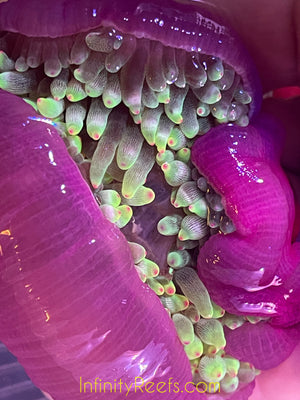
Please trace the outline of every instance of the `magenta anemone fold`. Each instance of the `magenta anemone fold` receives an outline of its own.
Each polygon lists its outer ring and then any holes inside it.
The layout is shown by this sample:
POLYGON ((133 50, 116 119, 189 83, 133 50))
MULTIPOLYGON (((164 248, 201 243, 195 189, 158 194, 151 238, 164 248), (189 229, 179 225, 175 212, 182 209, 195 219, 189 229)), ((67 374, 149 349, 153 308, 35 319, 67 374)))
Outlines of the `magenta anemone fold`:
POLYGON ((213 299, 230 313, 259 316, 268 320, 254 325, 247 323, 236 331, 228 332, 228 342, 231 353, 249 359, 259 368, 271 368, 283 361, 291 352, 299 340, 300 328, 300 242, 292 242, 292 233, 295 215, 295 210, 293 194, 286 177, 280 165, 281 144, 283 139, 283 131, 270 117, 260 116, 250 126, 243 128, 231 125, 214 128, 194 144, 192 154, 193 162, 208 181, 221 196, 226 213, 234 223, 236 231, 230 235, 218 234, 210 238, 204 245, 199 254, 197 265, 199 275, 207 287, 213 299), (237 344, 243 337, 243 348, 237 344), (270 354, 266 361, 265 353, 270 354))
MULTIPOLYGON (((49 120, 42 119, 21 99, 1 91, 1 150, 3 165, 1 169, 1 194, 1 219, 0 233, 1 255, 1 272, 0 325, 1 339, 18 358, 35 384, 53 396, 56 400, 77 399, 82 397, 79 391, 81 379, 92 381, 101 376, 104 381, 115 382, 121 380, 134 386, 136 378, 140 377, 139 382, 177 380, 182 385, 191 380, 189 363, 179 342, 171 320, 152 291, 140 281, 134 267, 128 244, 120 230, 103 217, 93 196, 75 164, 70 158, 63 142, 49 120)), ((140 390, 131 390, 129 398, 140 398, 140 390)), ((105 394, 106 398, 119 399, 123 394, 105 394)), ((167 398, 174 399, 179 396, 171 391, 167 398)), ((156 394, 144 394, 148 399, 157 398, 156 394)), ((93 398, 93 394, 85 394, 85 398, 93 398)), ((191 399, 200 397, 191 393, 191 399)))
MULTIPOLYGON (((34 383, 57 400, 94 399, 101 382, 111 382, 115 389, 97 396, 110 400, 132 399, 201 400, 248 400, 256 383, 243 380, 237 393, 205 394, 194 385, 191 366, 173 323, 155 292, 167 285, 153 279, 158 270, 152 260, 147 260, 139 277, 129 243, 131 230, 124 222, 138 201, 137 190, 150 202, 162 186, 163 195, 185 182, 192 190, 196 186, 190 158, 217 194, 221 195, 224 208, 236 229, 232 234, 213 234, 198 253, 198 274, 209 290, 207 319, 212 316, 210 294, 218 311, 263 318, 256 326, 247 322, 238 330, 225 329, 228 354, 263 369, 277 365, 290 354, 299 338, 299 254, 299 245, 291 243, 294 209, 292 192, 279 164, 282 133, 273 121, 257 118, 262 102, 260 81, 254 64, 234 30, 227 26, 217 9, 209 4, 184 3, 173 0, 104 0, 53 0, 50 4, 37 0, 9 0, 0 4, 0 55, 9 67, 0 72, 0 124, 0 292, 0 339, 17 357, 34 383), (100 208, 96 198, 108 170, 111 174, 113 190, 117 187, 125 204, 100 208), (65 145, 66 138, 86 147, 84 153, 70 156, 65 145), (230 75, 229 84, 215 83, 220 64, 230 75), (250 126, 244 127, 223 124, 208 131, 210 126, 224 122, 223 109, 237 124, 250 126), (153 274, 149 279, 154 290, 139 279, 148 266, 153 274), (82 392, 85 381, 94 382, 91 393, 82 392), (275 352, 267 363, 262 351, 275 352), (162 162, 154 167, 156 147, 162 162), (18 94, 40 111, 36 112, 18 94), (106 219, 107 215, 115 219, 116 225, 106 219), (180 180, 174 172, 181 167, 180 180), (131 153, 126 146, 130 135, 131 153), (130 174, 134 168, 142 173, 130 174), (239 102, 238 95, 247 97, 239 102)), ((145 223, 145 243, 157 224, 158 213, 170 215, 171 204, 165 205, 165 197, 161 202, 161 210, 152 206, 151 212, 136 211, 136 227, 145 223)), ((175 237, 161 237, 157 234, 148 253, 155 261, 164 259, 161 271, 169 270, 166 259, 175 237)), ((188 241, 193 256, 197 255, 202 233, 210 230, 195 214, 198 229, 188 241)), ((181 249, 175 255, 183 263, 192 258, 181 249)), ((190 300, 179 294, 182 315, 190 300)), ((182 208, 174 218, 181 221, 185 213, 182 208)))
POLYGON ((153 0, 149 2, 138 0, 123 1, 119 0, 108 1, 91 0, 84 2, 80 1, 56 0, 51 3, 51 9, 46 3, 35 0, 30 0, 30 7, 24 7, 22 1, 16 0, 0 4, 1 17, 0 22, 0 31, 17 32, 29 37, 46 37, 55 38, 73 35, 79 32, 86 32, 101 25, 115 28, 139 38, 157 40, 165 45, 196 53, 212 55, 218 57, 236 70, 238 74, 242 77, 245 88, 253 98, 250 108, 250 115, 257 113, 261 104, 261 87, 256 68, 253 62, 238 36, 222 19, 217 9, 206 4, 181 3, 174 0, 153 0))

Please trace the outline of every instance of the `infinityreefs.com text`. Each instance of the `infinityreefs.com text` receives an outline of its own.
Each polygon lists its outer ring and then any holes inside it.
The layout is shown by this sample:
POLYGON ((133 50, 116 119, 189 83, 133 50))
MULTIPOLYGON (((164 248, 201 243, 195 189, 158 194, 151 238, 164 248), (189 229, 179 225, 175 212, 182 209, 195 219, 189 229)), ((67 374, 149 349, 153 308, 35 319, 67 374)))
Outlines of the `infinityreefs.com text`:
POLYGON ((220 387, 219 382, 198 382, 196 385, 192 382, 187 382, 184 384, 180 384, 171 377, 166 383, 165 381, 155 382, 145 380, 141 377, 135 377, 133 382, 128 382, 122 381, 122 379, 110 381, 105 381, 99 377, 92 380, 85 380, 80 376, 80 393, 117 393, 124 394, 126 398, 131 392, 138 393, 146 393, 151 394, 155 393, 159 394, 176 393, 192 393, 197 392, 202 394, 207 392, 210 393, 220 392, 220 387))

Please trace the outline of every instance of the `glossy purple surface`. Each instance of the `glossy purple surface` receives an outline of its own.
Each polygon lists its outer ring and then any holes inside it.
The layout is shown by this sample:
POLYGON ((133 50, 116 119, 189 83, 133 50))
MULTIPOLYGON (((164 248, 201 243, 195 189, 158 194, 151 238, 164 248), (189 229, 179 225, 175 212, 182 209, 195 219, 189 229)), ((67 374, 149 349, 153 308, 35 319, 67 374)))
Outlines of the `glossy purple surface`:
POLYGON ((79 0, 72 1, 56 0, 51 2, 51 6, 47 3, 36 0, 30 0, 30 8, 20 0, 0 4, 0 30, 18 32, 28 36, 39 37, 57 37, 71 35, 83 31, 87 31, 102 25, 112 27, 133 35, 159 41, 165 45, 177 48, 181 48, 189 52, 193 51, 219 57, 229 65, 233 67, 242 78, 245 88, 253 98, 250 108, 250 115, 254 114, 259 110, 261 103, 261 88, 256 69, 248 53, 235 33, 218 15, 218 10, 213 9, 214 15, 201 4, 183 4, 170 0, 144 2, 140 0, 132 0, 124 2, 123 0, 91 0, 83 2, 79 0), (31 22, 39 20, 38 24, 31 22), (24 7, 23 13, 19 11, 24 7))
MULTIPOLYGON (((119 230, 103 217, 87 185, 83 180, 76 166, 68 155, 63 142, 52 125, 34 120, 37 115, 21 99, 0 91, 1 112, 0 125, 1 137, 0 148, 2 164, 0 170, 1 211, 0 234, 1 255, 0 260, 0 325, 1 339, 18 358, 35 384, 53 396, 55 400, 94 398, 91 394, 80 394, 80 376, 85 381, 94 381, 96 376, 111 382, 115 380, 131 383, 139 376, 146 381, 167 382, 170 377, 182 384, 191 380, 191 374, 189 364, 171 321, 156 295, 138 279, 126 240, 119 230)), ((123 399, 125 394, 108 395, 104 398, 123 399)), ((127 398, 139 399, 141 394, 132 392, 127 398)), ((178 394, 171 392, 167 398, 178 399, 178 394)), ((144 398, 158 398, 156 394, 145 394, 144 398)), ((191 394, 188 398, 194 399, 198 397, 191 394)))
POLYGON ((276 327, 267 322, 264 321, 254 325, 247 322, 239 328, 234 330, 231 330, 225 327, 226 343, 227 341, 226 348, 228 352, 242 361, 249 362, 259 369, 264 370, 272 368, 278 365, 288 358, 300 340, 300 330, 298 325, 287 328, 276 327))
MULTIPOLYGON (((198 273, 206 285, 214 301, 232 313, 270 317, 269 323, 283 328, 295 325, 295 329, 299 331, 300 312, 300 243, 291 243, 294 215, 294 203, 292 191, 279 163, 282 132, 274 122, 265 117, 261 117, 249 127, 223 126, 216 127, 195 143, 192 153, 193 162, 217 192, 221 195, 225 211, 235 224, 236 231, 230 235, 218 234, 210 238, 201 250, 198 259, 198 273)), ((280 342, 280 334, 284 335, 283 330, 264 334, 264 329, 260 329, 261 341, 270 344, 271 337, 277 338, 276 342, 280 342)), ((255 332, 259 327, 248 324, 235 334, 244 340, 243 331, 255 332)), ((268 369, 280 362, 288 355, 280 357, 277 355, 269 359, 268 369)), ((247 347, 250 354, 259 341, 250 339, 250 332, 247 347)), ((259 357, 251 360, 259 368, 260 361, 259 357)), ((287 353, 291 352, 295 341, 286 348, 287 353)))
MULTIPOLYGON (((87 381, 99 376, 108 381, 121 378, 129 381, 139 376, 158 382, 168 382, 169 377, 184 384, 191 379, 189 365, 172 325, 156 296, 137 278, 126 241, 119 231, 103 218, 91 194, 72 161, 68 158, 64 145, 51 125, 31 120, 27 123, 28 112, 35 115, 23 102, 1 92, 0 107, 4 108, 0 118, 2 164, 0 174, 1 209, 2 213, 0 242, 3 255, 1 259, 0 287, 3 294, 0 298, 0 337, 17 356, 35 383, 44 390, 50 392, 56 400, 94 398, 86 394, 79 396, 80 375, 87 381)), ((19 32, 29 36, 59 37, 93 29, 100 25, 113 26, 123 31, 142 37, 158 40, 167 45, 217 56, 236 69, 243 79, 245 88, 252 95, 251 115, 260 109, 261 91, 255 68, 246 51, 232 30, 227 27, 219 17, 212 18, 205 8, 178 4, 170 0, 145 2, 116 0, 110 1, 52 1, 51 4, 35 0, 26 3, 15 0, 0 4, 0 30, 19 32)), ((232 397, 237 400, 247 400, 255 384, 251 384, 232 397)), ((170 392, 166 400, 181 399, 183 395, 170 392)), ((186 400, 204 398, 195 392, 185 396, 186 400)), ((125 396, 105 394, 102 398, 119 400, 125 396)), ((142 398, 157 399, 157 394, 144 394, 142 398)), ((141 399, 139 392, 127 398, 141 399)))

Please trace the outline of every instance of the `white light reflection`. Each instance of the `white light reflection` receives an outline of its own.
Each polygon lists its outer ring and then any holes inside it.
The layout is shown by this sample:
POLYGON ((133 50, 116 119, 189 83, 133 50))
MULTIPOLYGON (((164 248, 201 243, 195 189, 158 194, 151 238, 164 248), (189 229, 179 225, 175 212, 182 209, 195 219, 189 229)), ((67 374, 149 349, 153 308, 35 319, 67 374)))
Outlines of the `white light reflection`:
POLYGON ((196 13, 197 22, 200 26, 212 31, 217 34, 224 34, 226 33, 226 29, 224 25, 217 24, 216 22, 210 19, 205 17, 199 13, 196 13))
POLYGON ((249 314, 256 313, 262 313, 268 315, 273 314, 271 315, 277 314, 276 306, 275 304, 271 302, 267 302, 251 303, 245 302, 233 301, 233 302, 235 306, 239 311, 249 313, 249 314))
POLYGON ((58 126, 56 125, 58 124, 53 121, 49 119, 43 117, 29 116, 28 119, 31 120, 45 123, 51 125, 55 127, 58 126))
POLYGON ((66 194, 66 192, 65 188, 66 188, 65 184, 62 184, 60 187, 62 193, 65 194, 66 194))
MULTIPOLYGON (((256 169, 252 169, 247 167, 244 161, 240 160, 239 161, 237 149, 230 147, 228 147, 228 151, 231 156, 235 161, 237 166, 237 172, 238 170, 240 176, 247 176, 249 179, 249 183, 252 181, 260 184, 265 182, 264 181, 264 180, 256 175, 259 171, 256 169)), ((234 141, 233 145, 237 145, 239 143, 234 141)))
POLYGON ((294 290, 292 289, 290 289, 289 292, 289 294, 284 294, 284 296, 283 296, 285 300, 288 300, 290 298, 290 294, 292 294, 294 290))
POLYGON ((54 155, 51 149, 48 153, 49 161, 50 159, 50 164, 54 166, 57 166, 56 162, 54 160, 54 155))

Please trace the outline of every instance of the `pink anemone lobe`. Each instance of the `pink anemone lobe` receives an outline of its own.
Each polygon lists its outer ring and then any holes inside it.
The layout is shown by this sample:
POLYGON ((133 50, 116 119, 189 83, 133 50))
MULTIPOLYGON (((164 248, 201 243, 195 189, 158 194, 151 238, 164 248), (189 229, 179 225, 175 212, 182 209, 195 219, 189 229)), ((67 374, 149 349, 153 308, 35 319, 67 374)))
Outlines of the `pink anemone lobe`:
POLYGON ((259 368, 269 368, 278 364, 289 355, 299 337, 300 309, 299 305, 300 289, 300 244, 291 242, 294 219, 294 201, 292 192, 286 177, 280 166, 280 144, 283 136, 280 128, 270 118, 260 117, 251 125, 245 128, 233 126, 220 126, 213 129, 195 143, 192 153, 193 161, 199 171, 222 197, 224 208, 236 227, 236 231, 230 235, 218 234, 210 238, 200 251, 197 264, 199 276, 204 282, 214 300, 228 311, 235 314, 254 315, 269 318, 269 322, 261 322, 256 325, 246 324, 240 329, 229 334, 228 345, 232 355, 242 354, 242 360, 246 356, 259 368), (260 361, 263 356, 253 356, 259 347, 258 343, 265 348, 269 345, 278 349, 266 364, 260 361), (239 339, 233 339, 236 346, 240 339, 247 344, 238 350, 232 345, 230 337, 239 339), (285 348, 279 345, 284 336, 286 344, 285 348))
POLYGON ((261 104, 261 87, 256 68, 253 62, 238 36, 220 17, 216 8, 201 4, 186 4, 170 0, 153 0, 149 3, 138 0, 123 1, 119 0, 108 1, 90 0, 86 2, 59 0, 51 1, 51 10, 47 4, 36 0, 31 0, 30 5, 24 10, 25 14, 16 12, 23 3, 19 0, 12 2, 0 4, 1 17, 0 22, 0 30, 4 31, 21 33, 23 35, 34 38, 42 37, 49 38, 57 38, 70 36, 82 32, 87 32, 100 26, 105 27, 112 27, 124 33, 133 35, 138 38, 143 38, 160 41, 163 45, 185 50, 190 53, 211 55, 218 57, 234 69, 242 78, 245 90, 250 94, 253 100, 250 105, 250 117, 259 111, 261 104), (40 21, 40 24, 32 24, 31 21, 40 21))
MULTIPOLYGON (((0 172, 1 211, 0 242, 1 255, 0 286, 0 325, 1 339, 18 358, 35 384, 53 396, 55 400, 94 398, 95 394, 80 394, 80 379, 93 382, 98 377, 113 383, 121 379, 128 384, 134 383, 136 377, 141 377, 140 381, 167 382, 170 377, 181 385, 191 380, 189 364, 171 321, 155 294, 140 281, 134 267, 128 244, 121 231, 103 217, 87 185, 83 180, 78 169, 69 156, 63 142, 52 125, 44 121, 21 99, 1 91, 1 142, 2 166, 0 172)), ((104 398, 119 399, 124 398, 123 394, 106 394, 104 398)), ((128 398, 139 399, 141 394, 131 389, 128 398)), ((179 396, 172 391, 167 397, 175 400, 179 396)), ((146 394, 144 398, 157 398, 157 394, 146 394)), ((192 394, 188 398, 201 398, 192 394)))
MULTIPOLYGON (((0 290, 0 338, 18 358, 36 385, 52 395, 55 400, 94 398, 95 394, 80 393, 81 379, 95 383, 98 377, 112 383, 122 381, 134 386, 137 376, 145 382, 170 383, 161 398, 181 400, 185 384, 192 380, 189 363, 170 319, 156 295, 138 278, 127 241, 119 229, 104 218, 89 188, 71 159, 52 122, 43 118, 14 96, 0 92, 0 118, 2 166, 0 170, 1 215, 0 236, 0 290), (172 382, 178 382, 178 390, 172 382)), ((268 330, 282 331, 281 326, 297 323, 292 316, 297 307, 294 294, 286 303, 282 300, 286 289, 296 288, 295 265, 299 257, 290 245, 290 228, 293 217, 292 198, 286 181, 278 166, 279 152, 271 146, 272 139, 263 139, 253 126, 249 131, 254 140, 227 142, 219 127, 208 134, 203 148, 197 143, 193 152, 195 164, 204 160, 200 170, 223 197, 226 211, 238 230, 231 236, 215 236, 201 249, 199 259, 205 262, 200 274, 216 301, 229 311, 273 317, 270 323, 280 325, 274 329, 268 322, 268 330), (260 192, 241 183, 245 189, 241 195, 237 194, 240 183, 232 171, 242 167, 245 160, 251 164, 244 180, 251 178, 255 187, 260 185, 259 179, 265 179, 260 192), (269 202, 264 200, 266 191, 274 197, 274 213, 281 216, 273 232, 274 222, 269 220, 269 202), (233 148, 226 163, 215 168, 215 158, 227 143, 233 148), (253 210, 259 209, 257 205, 266 207, 260 223, 253 210), (267 285, 278 275, 273 282, 276 286, 256 292, 251 290, 267 285), (221 268, 223 254, 225 259, 232 257, 232 264, 221 268), (261 231, 258 249, 254 238, 257 231, 261 231), (220 248, 222 253, 219 259, 211 258, 220 248), (243 159, 238 161, 235 151, 235 145, 243 159), (238 273, 236 268, 245 260, 245 264, 238 273), (263 303, 263 307, 257 311, 256 302, 263 303), (221 244, 215 243, 221 237, 221 244)), ((58 69, 48 75, 52 77, 62 68, 83 64, 93 48, 87 48, 83 32, 101 35, 102 29, 114 29, 127 40, 139 41, 139 50, 148 50, 150 41, 160 42, 166 49, 175 48, 189 60, 206 55, 216 57, 233 69, 252 100, 246 117, 252 117, 260 110, 261 90, 255 67, 236 35, 218 16, 211 17, 217 10, 165 0, 148 3, 136 0, 126 1, 65 1, 53 0, 51 5, 35 0, 21 12, 23 2, 16 0, 0 4, 0 31, 15 33, 1 36, 12 58, 17 59, 23 44, 26 52, 42 42, 43 52, 36 58, 40 66, 48 60, 43 58, 49 48, 57 47, 57 58, 50 59, 58 69), (80 57, 72 59, 71 54, 78 43, 82 46, 80 57)), ((236 394, 204 395, 193 388, 184 398, 246 400, 255 386, 252 382, 243 386, 236 394)), ((134 215, 137 222, 145 223, 143 240, 147 242, 157 224, 156 217, 143 213, 134 215)), ((159 393, 150 386, 148 391, 132 388, 127 398, 132 399, 157 399, 159 393)), ((154 256, 166 263, 167 241, 156 235, 157 245, 152 243, 154 256)), ((132 84, 128 65, 121 71, 124 96, 132 84)), ((143 57, 134 46, 130 65, 133 69, 143 57)), ((122 400, 124 392, 103 394, 99 398, 122 400)), ((229 331, 229 350, 235 356, 237 344, 229 331)), ((264 339, 264 331, 259 323, 250 333, 264 339)), ((255 353, 248 351, 247 346, 240 359, 255 360, 255 353)), ((142 113, 135 103, 129 103, 132 115, 142 113)), ((291 335, 287 335, 288 349, 292 348, 291 335)), ((82 78, 84 67, 75 71, 82 78)), ((92 139, 99 139, 100 134, 93 132, 92 139)), ((65 96, 70 100, 75 100, 72 93, 65 96)), ((165 208, 164 199, 160 203, 161 210, 165 208)), ((237 128, 247 136, 245 128, 237 128)), ((226 160, 223 153, 218 160, 226 160)), ((196 64, 192 72, 197 73, 196 64)))

